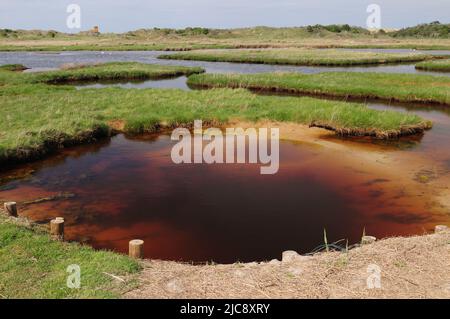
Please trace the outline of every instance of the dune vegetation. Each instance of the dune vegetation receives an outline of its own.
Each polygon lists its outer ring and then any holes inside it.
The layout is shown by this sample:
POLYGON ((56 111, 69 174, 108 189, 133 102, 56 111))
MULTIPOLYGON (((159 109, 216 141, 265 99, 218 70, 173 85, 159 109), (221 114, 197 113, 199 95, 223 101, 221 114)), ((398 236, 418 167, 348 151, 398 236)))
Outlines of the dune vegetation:
POLYGON ((140 29, 119 34, 105 33, 82 32, 75 34, 69 34, 56 31, 0 29, 0 51, 41 51, 112 50, 181 50, 233 48, 275 48, 279 47, 316 48, 400 48, 433 50, 450 50, 450 38, 448 32, 448 25, 433 23, 403 29, 398 31, 382 30, 378 32, 371 32, 363 28, 346 25, 314 25, 299 27, 292 27, 278 28, 261 26, 248 28, 226 29, 198 28, 200 27, 178 29, 158 28, 140 29))
POLYGON ((291 49, 272 49, 250 50, 196 50, 171 54, 165 54, 158 57, 162 59, 195 60, 214 62, 227 62, 248 63, 271 64, 326 66, 340 66, 363 65, 422 61, 433 57, 424 54, 408 53, 385 53, 363 52, 340 50, 300 49, 291 49))
POLYGON ((420 24, 416 26, 403 28, 399 30, 392 33, 391 36, 397 38, 405 37, 428 38, 435 38, 448 39, 450 36, 450 24, 444 24, 437 21, 435 21, 430 23, 420 24))
POLYGON ((188 85, 209 88, 244 88, 258 90, 302 94, 321 95, 351 98, 369 98, 403 102, 433 103, 450 105, 450 78, 443 76, 435 76, 408 74, 371 73, 347 72, 325 72, 314 74, 288 73, 238 74, 210 74, 194 75, 188 78, 188 85))

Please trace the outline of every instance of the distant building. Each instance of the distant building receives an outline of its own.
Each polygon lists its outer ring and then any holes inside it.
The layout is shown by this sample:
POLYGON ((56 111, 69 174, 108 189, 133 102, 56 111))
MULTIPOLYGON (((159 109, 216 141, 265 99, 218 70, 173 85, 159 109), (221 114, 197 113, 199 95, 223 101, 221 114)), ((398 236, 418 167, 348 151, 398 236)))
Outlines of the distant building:
POLYGON ((92 33, 97 34, 101 33, 99 31, 99 27, 98 26, 94 26, 90 31, 92 33))
POLYGON ((82 31, 78 33, 82 35, 95 36, 100 35, 99 27, 97 26, 93 26, 92 28, 86 31, 82 31))

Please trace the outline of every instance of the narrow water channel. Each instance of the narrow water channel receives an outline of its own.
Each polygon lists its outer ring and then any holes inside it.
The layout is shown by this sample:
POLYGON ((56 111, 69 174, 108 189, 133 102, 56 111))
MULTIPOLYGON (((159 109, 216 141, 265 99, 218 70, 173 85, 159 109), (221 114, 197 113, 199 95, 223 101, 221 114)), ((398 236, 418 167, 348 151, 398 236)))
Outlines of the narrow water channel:
MULTIPOLYGON (((153 51, 107 51, 103 52, 95 51, 66 51, 64 52, 0 52, 0 64, 8 64, 19 63, 31 68, 29 71, 35 71, 54 69, 59 68, 61 65, 69 63, 90 63, 94 62, 99 63, 121 61, 127 61, 154 64, 191 66, 204 68, 208 73, 241 73, 284 72, 289 72, 312 73, 338 71, 363 72, 411 73, 450 76, 449 72, 428 72, 416 70, 414 64, 390 64, 375 66, 331 67, 299 66, 236 63, 172 60, 159 59, 156 57, 169 52, 153 51)), ((439 51, 439 55, 450 55, 450 51, 439 51)), ((408 50, 395 50, 401 52, 419 52, 408 50)), ((383 51, 382 49, 369 49, 374 52, 383 51)), ((433 51, 424 51, 425 54, 432 54, 433 51)))

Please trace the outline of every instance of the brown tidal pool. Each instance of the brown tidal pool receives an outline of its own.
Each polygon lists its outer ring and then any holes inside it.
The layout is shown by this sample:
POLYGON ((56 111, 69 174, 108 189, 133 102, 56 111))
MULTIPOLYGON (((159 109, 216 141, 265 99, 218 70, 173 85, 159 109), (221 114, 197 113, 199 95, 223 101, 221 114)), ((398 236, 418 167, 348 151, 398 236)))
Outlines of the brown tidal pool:
POLYGON ((243 261, 268 260, 279 257, 282 251, 292 249, 306 254, 323 243, 323 230, 326 229, 329 243, 346 238, 351 244, 359 241, 364 228, 367 234, 379 237, 416 234, 432 229, 440 218, 423 209, 419 198, 411 197, 400 188, 391 185, 391 180, 363 173, 357 168, 324 156, 319 148, 289 141, 280 141, 280 168, 276 175, 260 175, 260 164, 174 164, 169 154, 174 143, 165 135, 130 138, 123 135, 119 135, 96 144, 69 148, 50 158, 0 173, 0 201, 17 200, 21 214, 35 221, 45 223, 58 215, 66 219, 66 239, 87 243, 94 247, 126 253, 129 240, 137 238, 145 240, 145 258, 199 262, 210 261, 225 263, 243 261))

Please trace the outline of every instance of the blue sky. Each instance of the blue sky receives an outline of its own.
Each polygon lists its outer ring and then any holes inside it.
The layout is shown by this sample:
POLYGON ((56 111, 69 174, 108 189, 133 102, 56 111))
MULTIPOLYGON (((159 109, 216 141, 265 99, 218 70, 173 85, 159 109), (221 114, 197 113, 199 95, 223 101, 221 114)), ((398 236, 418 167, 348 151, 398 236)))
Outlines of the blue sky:
POLYGON ((354 25, 365 26, 367 16, 366 9, 369 4, 375 3, 381 6, 382 28, 398 28, 436 20, 449 23, 450 0, 316 0, 312 1, 298 0, 170 0, 60 0, 0 0, 0 28, 25 29, 55 29, 61 31, 70 31, 66 26, 66 7, 72 3, 80 4, 82 12, 82 29, 86 30, 95 25, 99 25, 102 32, 121 32, 143 28, 161 27, 182 28, 188 26, 197 26, 219 28, 243 27, 260 25, 273 26, 297 26, 316 24, 348 23, 354 25))

